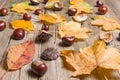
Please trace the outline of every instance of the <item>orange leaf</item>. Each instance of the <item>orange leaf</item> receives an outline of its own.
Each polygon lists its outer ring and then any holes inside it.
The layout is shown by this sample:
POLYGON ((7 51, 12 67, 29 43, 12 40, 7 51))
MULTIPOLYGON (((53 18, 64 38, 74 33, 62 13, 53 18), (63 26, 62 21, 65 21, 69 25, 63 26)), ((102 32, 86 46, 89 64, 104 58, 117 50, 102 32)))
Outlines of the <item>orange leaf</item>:
POLYGON ((75 36, 75 38, 79 40, 79 39, 83 39, 88 38, 87 32, 88 33, 93 31, 90 29, 85 28, 81 28, 81 24, 77 23, 79 22, 70 21, 68 22, 62 22, 59 27, 58 29, 59 31, 60 38, 62 38, 64 36, 75 36))
POLYGON ((108 69, 120 69, 120 54, 118 49, 114 48, 110 47, 112 48, 107 48, 105 42, 101 40, 98 40, 94 42, 94 45, 86 47, 87 48, 81 49, 80 48, 80 52, 76 53, 72 50, 65 50, 61 51, 61 56, 63 56, 64 57, 66 62, 72 67, 75 69, 75 70, 72 75, 72 76, 76 76, 86 74, 90 74, 97 66, 108 69))
POLYGON ((98 16, 95 20, 90 23, 95 26, 102 27, 102 29, 106 31, 113 30, 120 29, 120 24, 114 19, 100 16, 98 16))
POLYGON ((31 39, 23 43, 15 45, 10 46, 7 57, 7 60, 8 70, 16 70, 20 68, 26 64, 27 64, 33 59, 35 51, 35 44, 31 39))
POLYGON ((27 31, 31 31, 34 30, 34 24, 33 26, 32 22, 23 20, 16 20, 11 22, 11 27, 14 29, 21 28, 27 31))

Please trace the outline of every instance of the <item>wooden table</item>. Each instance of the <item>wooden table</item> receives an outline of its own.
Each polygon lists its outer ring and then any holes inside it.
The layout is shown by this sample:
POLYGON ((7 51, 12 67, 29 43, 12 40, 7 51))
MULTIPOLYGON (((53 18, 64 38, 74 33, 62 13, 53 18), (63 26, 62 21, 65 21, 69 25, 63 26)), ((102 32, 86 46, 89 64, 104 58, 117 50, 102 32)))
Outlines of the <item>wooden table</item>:
MULTIPOLYGON (((102 71, 98 70, 100 69, 96 69, 91 73, 93 74, 81 76, 78 78, 72 78, 71 75, 72 72, 68 70, 64 67, 63 63, 60 57, 56 60, 52 61, 44 61, 47 65, 48 66, 48 70, 46 74, 41 78, 35 76, 30 70, 30 64, 26 65, 20 69, 16 71, 10 71, 4 76, 3 80, 120 80, 120 72, 119 70, 115 71, 113 71, 102 69, 102 71)), ((51 33, 53 36, 48 42, 40 44, 41 43, 36 43, 36 50, 34 60, 39 60, 41 52, 48 47, 56 47, 59 51, 65 49, 72 49, 79 50, 79 48, 83 48, 89 45, 93 44, 94 41, 98 39, 99 34, 103 32, 99 28, 91 26, 90 24, 92 15, 96 15, 97 9, 97 7, 93 7, 93 14, 90 14, 88 20, 82 24, 82 27, 86 27, 94 30, 94 33, 89 34, 89 38, 83 41, 77 42, 72 46, 67 47, 63 46, 60 45, 61 40, 56 36, 58 35, 56 31, 57 31, 57 26, 58 24, 50 26, 50 31, 54 31, 51 33)), ((12 36, 13 31, 9 26, 9 22, 14 21, 12 20, 22 19, 22 15, 14 12, 10 12, 10 10, 8 15, 3 17, 1 16, 0 15, 0 20, 3 20, 7 22, 7 28, 3 31, 0 32, 0 59, 1 65, 5 58, 10 45, 21 43, 31 38, 34 40, 36 39, 37 34, 32 32, 26 32, 26 35, 24 39, 22 40, 15 40, 11 39, 11 34, 12 36)), ((102 0, 104 3, 109 9, 108 13, 105 15, 112 18, 115 18, 120 24, 120 0, 102 0)), ((5 7, 10 9, 11 8, 11 4, 16 3, 22 2, 25 1, 29 1, 27 0, 0 0, 0 8, 5 7)), ((64 3, 64 9, 61 11, 57 11, 53 13, 58 13, 64 15, 67 19, 68 21, 72 20, 66 13, 69 6, 69 0, 62 0, 60 1, 64 3)), ((117 40, 119 31, 117 29, 116 31, 112 31, 112 32, 114 35, 114 40, 107 46, 112 46, 117 48, 120 49, 120 41, 117 40)), ((38 22, 37 17, 37 16, 32 13, 34 12, 29 12, 32 16, 32 20, 31 20, 35 26, 35 30, 37 30, 41 29, 42 24, 38 22)), ((96 1, 97 0, 86 0, 87 2, 93 6, 95 5, 96 1)), ((41 3, 40 6, 40 8, 44 6, 45 5, 41 3)), ((3 74, 1 74, 3 70, 3 69, 1 69, 0 72, 0 76, 3 74)), ((54 12, 52 11, 46 10, 45 12, 54 12)))

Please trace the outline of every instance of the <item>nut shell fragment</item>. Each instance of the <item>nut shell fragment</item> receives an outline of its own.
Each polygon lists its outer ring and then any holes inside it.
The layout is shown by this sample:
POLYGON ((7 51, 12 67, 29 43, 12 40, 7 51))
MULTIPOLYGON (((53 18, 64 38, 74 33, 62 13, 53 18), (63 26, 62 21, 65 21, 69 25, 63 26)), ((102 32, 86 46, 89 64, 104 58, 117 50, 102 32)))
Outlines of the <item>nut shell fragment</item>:
POLYGON ((100 39, 104 40, 106 43, 110 43, 113 39, 113 34, 109 32, 104 33, 100 34, 100 39))
POLYGON ((38 36, 41 42, 42 41, 43 42, 48 40, 48 39, 52 37, 52 35, 46 31, 44 30, 40 30, 38 34, 38 36))
POLYGON ((87 20, 88 17, 87 14, 78 14, 74 16, 73 15, 73 20, 77 21, 78 22, 82 22, 86 20, 87 20))
POLYGON ((53 48, 47 48, 47 50, 46 48, 42 54, 41 53, 41 58, 45 60, 50 60, 48 61, 52 60, 56 60, 60 55, 60 54, 57 49, 53 48))

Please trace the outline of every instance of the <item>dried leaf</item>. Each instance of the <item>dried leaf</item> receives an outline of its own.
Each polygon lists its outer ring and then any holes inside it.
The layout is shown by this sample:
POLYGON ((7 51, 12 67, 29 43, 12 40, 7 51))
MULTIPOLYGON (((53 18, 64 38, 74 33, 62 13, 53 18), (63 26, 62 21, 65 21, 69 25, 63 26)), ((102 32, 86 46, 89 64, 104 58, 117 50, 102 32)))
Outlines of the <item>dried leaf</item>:
POLYGON ((31 6, 30 7, 29 2, 20 2, 22 3, 14 4, 12 5, 12 9, 10 10, 20 13, 26 13, 28 9, 29 10, 35 10, 39 8, 31 6))
POLYGON ((32 22, 23 20, 16 20, 14 21, 13 21, 10 23, 12 28, 14 29, 21 28, 27 31, 31 31, 34 30, 34 24, 33 26, 32 22))
POLYGON ((75 69, 75 70, 72 75, 72 76, 76 76, 86 74, 90 74, 97 66, 108 69, 120 69, 120 54, 118 49, 114 48, 106 48, 106 46, 105 42, 101 40, 98 40, 94 42, 94 45, 87 47, 83 49, 80 49, 80 52, 76 53, 72 50, 65 50, 61 51, 61 56, 65 58, 65 61, 75 69))
POLYGON ((40 14, 39 16, 40 20, 44 23, 51 24, 53 24, 61 22, 66 21, 66 18, 63 16, 59 14, 49 13, 47 14, 40 14))
POLYGON ((45 6, 46 9, 53 9, 54 7, 54 3, 59 2, 61 1, 57 0, 48 0, 48 1, 45 6))
POLYGON ((64 36, 75 36, 75 38, 79 40, 79 39, 83 39, 88 38, 87 32, 88 33, 93 31, 90 29, 85 28, 81 28, 81 25, 79 23, 72 21, 68 22, 62 22, 59 27, 58 29, 59 31, 60 38, 62 38, 64 36))
POLYGON ((77 4, 73 5, 72 5, 68 8, 76 8, 77 10, 77 14, 82 13, 92 13, 92 6, 85 2, 78 2, 77 4))
POLYGON ((113 30, 120 29, 120 24, 114 19, 101 16, 97 16, 99 17, 95 18, 95 20, 90 23, 95 26, 102 27, 103 30, 108 31, 113 30))
POLYGON ((78 2, 84 2, 84 0, 70 0, 70 4, 73 5, 78 4, 78 2))
POLYGON ((31 39, 23 43, 15 45, 12 45, 9 49, 7 57, 7 60, 8 70, 16 70, 27 64, 33 59, 35 51, 35 44, 31 39))

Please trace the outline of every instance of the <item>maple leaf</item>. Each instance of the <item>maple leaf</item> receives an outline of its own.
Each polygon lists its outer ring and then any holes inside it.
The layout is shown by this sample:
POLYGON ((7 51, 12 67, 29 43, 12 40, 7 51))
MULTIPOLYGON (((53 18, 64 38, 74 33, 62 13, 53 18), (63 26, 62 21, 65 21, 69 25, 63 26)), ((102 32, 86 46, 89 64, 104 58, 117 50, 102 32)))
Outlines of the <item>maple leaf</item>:
POLYGON ((81 49, 80 48, 80 52, 77 53, 76 54, 74 50, 65 50, 61 51, 61 56, 64 57, 66 62, 76 70, 73 72, 72 76, 76 76, 86 74, 90 74, 96 67, 97 69, 97 66, 108 69, 120 69, 120 54, 118 49, 114 48, 110 47, 112 48, 107 48, 105 42, 101 40, 98 40, 94 42, 94 45, 86 47, 87 48, 81 49))
POLYGON ((20 13, 26 13, 28 9, 29 10, 34 10, 38 9, 38 7, 34 7, 29 5, 29 2, 20 2, 22 3, 14 4, 12 5, 12 9, 10 10, 20 13))
POLYGON ((10 23, 12 28, 14 29, 21 28, 27 31, 31 31, 34 30, 34 24, 33 26, 32 22, 23 20, 16 20, 14 21, 13 21, 10 23))
POLYGON ((79 39, 83 39, 88 38, 87 32, 88 33, 93 31, 90 29, 85 28, 81 28, 81 25, 77 22, 71 21, 69 22, 62 22, 58 28, 60 37, 61 38, 65 36, 75 36, 75 38, 79 40, 79 39))
POLYGON ((112 18, 108 18, 104 16, 98 16, 94 19, 96 20, 94 20, 90 23, 95 26, 102 27, 103 30, 108 31, 113 30, 120 29, 120 25, 116 20, 112 18))
POLYGON ((53 24, 61 22, 66 21, 66 18, 63 16, 59 14, 49 13, 47 14, 40 14, 39 16, 40 20, 44 23, 51 24, 53 24))
POLYGON ((68 8, 76 8, 77 10, 77 14, 84 13, 92 13, 92 5, 91 7, 88 3, 84 2, 79 2, 77 4, 73 5, 72 5, 68 8))
POLYGON ((7 62, 8 70, 16 70, 20 68, 26 64, 27 64, 33 59, 35 51, 35 44, 31 39, 23 43, 15 45, 10 46, 7 57, 7 61, 6 59, 7 62))

